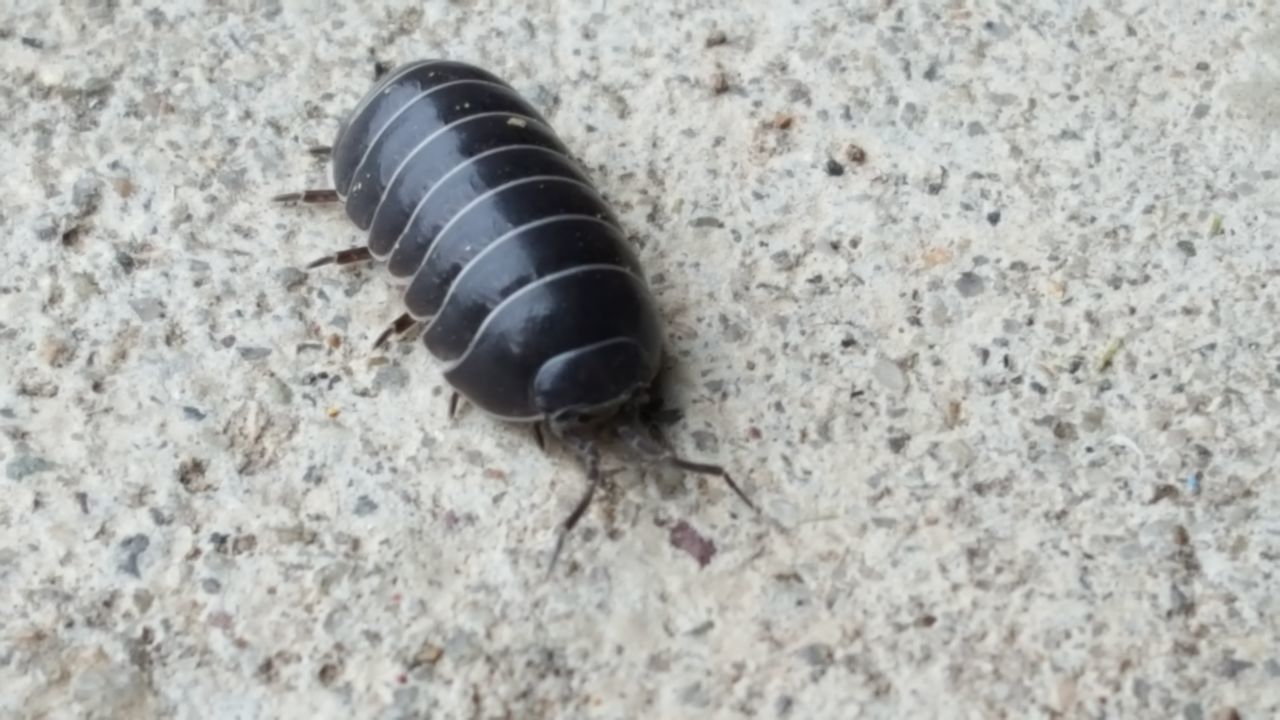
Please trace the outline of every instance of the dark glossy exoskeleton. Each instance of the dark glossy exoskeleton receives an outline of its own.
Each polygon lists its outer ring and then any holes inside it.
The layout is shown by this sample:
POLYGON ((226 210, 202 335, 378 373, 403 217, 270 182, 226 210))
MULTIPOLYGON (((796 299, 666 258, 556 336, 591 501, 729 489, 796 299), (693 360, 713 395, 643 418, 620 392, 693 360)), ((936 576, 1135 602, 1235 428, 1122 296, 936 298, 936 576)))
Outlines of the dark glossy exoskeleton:
POLYGON ((443 364, 445 380, 474 406, 499 419, 545 426, 583 458, 589 479, 589 489, 563 525, 551 566, 566 535, 585 510, 600 479, 598 445, 603 436, 618 439, 645 459, 722 477, 745 502, 752 504, 723 469, 677 458, 644 415, 664 356, 661 320, 639 262, 614 214, 541 114, 505 82, 479 67, 455 61, 428 60, 402 65, 386 74, 343 121, 331 150, 334 188, 281 195, 277 200, 342 201, 350 221, 368 234, 366 244, 322 258, 309 267, 371 260, 384 262, 391 276, 403 285, 406 310, 377 341, 418 326, 428 351, 443 364))

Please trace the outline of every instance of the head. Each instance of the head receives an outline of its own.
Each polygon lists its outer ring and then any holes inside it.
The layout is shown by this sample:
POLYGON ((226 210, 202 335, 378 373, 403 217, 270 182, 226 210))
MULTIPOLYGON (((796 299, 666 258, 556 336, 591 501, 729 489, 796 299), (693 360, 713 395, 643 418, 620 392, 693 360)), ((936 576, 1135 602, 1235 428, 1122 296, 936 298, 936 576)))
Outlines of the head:
POLYGON ((593 433, 622 417, 633 416, 635 411, 647 398, 656 373, 655 365, 635 342, 628 339, 618 339, 559 356, 545 363, 536 376, 533 389, 535 405, 548 419, 550 427, 557 435, 593 433))

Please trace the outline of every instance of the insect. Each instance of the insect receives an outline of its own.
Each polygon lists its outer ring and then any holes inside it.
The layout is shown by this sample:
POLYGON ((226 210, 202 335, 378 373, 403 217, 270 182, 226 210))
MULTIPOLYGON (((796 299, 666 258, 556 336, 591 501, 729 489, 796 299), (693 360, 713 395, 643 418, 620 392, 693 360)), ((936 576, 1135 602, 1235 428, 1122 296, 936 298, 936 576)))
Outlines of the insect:
POLYGON ((561 525, 548 569, 553 570, 567 537, 587 509, 602 479, 600 446, 617 442, 643 461, 720 477, 754 511, 756 507, 722 467, 677 457, 652 420, 665 346, 661 319, 642 268, 618 220, 587 175, 540 113, 503 80, 477 66, 450 60, 423 60, 398 66, 381 77, 341 124, 329 153, 334 187, 278 195, 276 202, 343 203, 348 218, 367 235, 366 243, 321 257, 307 267, 379 261, 402 287, 405 310, 378 338, 374 347, 416 328, 428 351, 443 365, 444 378, 451 387, 450 417, 460 397, 500 420, 533 425, 541 446, 543 427, 577 455, 586 470, 587 490, 561 525))

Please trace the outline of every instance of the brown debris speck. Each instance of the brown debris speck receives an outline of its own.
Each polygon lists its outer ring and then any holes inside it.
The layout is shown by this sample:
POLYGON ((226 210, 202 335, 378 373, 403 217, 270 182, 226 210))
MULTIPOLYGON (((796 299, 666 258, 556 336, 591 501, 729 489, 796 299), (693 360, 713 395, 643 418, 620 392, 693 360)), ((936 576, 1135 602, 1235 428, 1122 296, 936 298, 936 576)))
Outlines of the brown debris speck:
POLYGON ((425 666, 433 666, 440 661, 444 653, 443 649, 427 641, 414 655, 411 659, 408 666, 410 670, 425 666))
POLYGON ((674 547, 684 551, 696 559, 701 567, 706 567, 717 552, 714 542, 706 538, 684 520, 680 520, 671 529, 669 535, 670 544, 674 547))
POLYGON ((206 464, 202 459, 190 458, 181 462, 177 471, 177 479, 184 489, 191 493, 198 493, 210 490, 214 486, 206 478, 206 464))
POLYGON ((239 555, 253 551, 257 546, 257 540, 255 535, 251 534, 238 536, 232 543, 232 554, 239 555))
POLYGON ((730 88, 730 84, 728 76, 724 71, 718 71, 712 76, 711 83, 711 90, 714 95, 720 95, 728 92, 730 88))
POLYGON ((845 150, 845 157, 851 162, 858 165, 864 164, 867 160, 867 153, 862 147, 856 144, 850 143, 845 150))
POLYGON ((135 186, 129 178, 125 177, 120 177, 112 180, 112 186, 119 197, 126 199, 130 197, 135 192, 135 186))
POLYGON ((1168 483, 1157 486, 1152 497, 1147 503, 1149 505, 1157 503, 1165 499, 1172 498, 1176 499, 1179 495, 1178 489, 1174 486, 1168 483))
POLYGON ((341 668, 336 663, 326 663, 320 669, 318 676, 321 683, 327 686, 332 685, 338 678, 341 672, 341 668))

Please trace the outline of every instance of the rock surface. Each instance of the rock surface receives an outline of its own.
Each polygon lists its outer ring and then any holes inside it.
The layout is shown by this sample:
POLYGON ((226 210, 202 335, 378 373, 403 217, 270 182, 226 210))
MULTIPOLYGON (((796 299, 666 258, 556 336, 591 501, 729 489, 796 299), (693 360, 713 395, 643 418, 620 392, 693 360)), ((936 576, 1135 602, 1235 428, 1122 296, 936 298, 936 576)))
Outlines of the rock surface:
POLYGON ((0 717, 790 717, 1275 717, 1280 711, 1280 431, 1280 163, 1280 14, 1274 3, 889 2, 406 2, 9 2, 0 22, 0 463, 0 717), (543 579, 556 527, 583 490, 574 459, 471 411, 446 420, 447 393, 435 364, 415 342, 372 353, 371 341, 399 311, 397 292, 379 267, 298 272, 309 260, 360 241, 338 209, 273 207, 271 194, 326 184, 328 168, 306 150, 325 143, 381 67, 429 55, 473 60, 499 72, 544 110, 617 207, 650 271, 678 364, 672 391, 685 416, 671 431, 683 452, 726 464, 776 524, 753 518, 721 484, 660 471, 619 473, 573 537, 556 577, 543 579))

